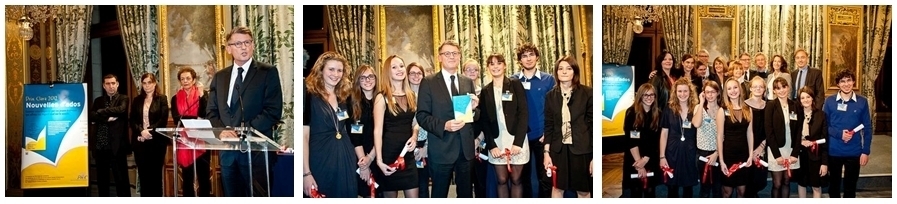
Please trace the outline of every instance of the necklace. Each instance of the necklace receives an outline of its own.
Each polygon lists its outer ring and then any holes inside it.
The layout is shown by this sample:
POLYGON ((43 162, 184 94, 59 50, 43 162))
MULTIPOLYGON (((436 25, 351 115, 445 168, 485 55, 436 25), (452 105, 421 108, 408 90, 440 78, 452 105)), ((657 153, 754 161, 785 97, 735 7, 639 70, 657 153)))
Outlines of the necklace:
MULTIPOLYGON (((339 127, 338 123, 339 121, 339 113, 342 111, 340 110, 338 103, 336 108, 337 108, 335 112, 332 112, 334 117, 333 116, 334 126, 336 133, 335 138, 339 141, 342 137, 339 127)), ((328 111, 332 111, 332 108, 330 108, 329 98, 327 103, 328 105, 328 111)))

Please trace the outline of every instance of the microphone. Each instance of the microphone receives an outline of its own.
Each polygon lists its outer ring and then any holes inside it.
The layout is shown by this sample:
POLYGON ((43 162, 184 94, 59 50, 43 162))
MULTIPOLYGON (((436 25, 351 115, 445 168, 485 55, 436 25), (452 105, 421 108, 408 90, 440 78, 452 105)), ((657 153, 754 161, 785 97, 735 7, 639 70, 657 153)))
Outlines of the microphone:
MULTIPOLYGON (((245 125, 245 110, 243 106, 242 95, 240 95, 236 92, 239 92, 242 87, 237 86, 233 97, 238 97, 238 101, 240 110, 240 126, 239 126, 241 129, 238 133, 240 147, 240 151, 245 153, 246 149, 245 150, 243 144, 247 137, 248 136, 244 133, 246 132, 245 125)), ((248 145, 246 147, 248 150, 248 145)))

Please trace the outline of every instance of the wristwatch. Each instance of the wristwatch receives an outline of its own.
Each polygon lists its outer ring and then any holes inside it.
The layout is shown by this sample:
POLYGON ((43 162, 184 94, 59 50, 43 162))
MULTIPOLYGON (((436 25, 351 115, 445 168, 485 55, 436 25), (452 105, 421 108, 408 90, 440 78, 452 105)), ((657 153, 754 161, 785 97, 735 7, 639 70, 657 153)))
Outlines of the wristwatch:
POLYGON ((550 151, 546 149, 542 151, 544 152, 542 153, 549 153, 550 151))
POLYGON ((303 177, 306 177, 311 176, 311 172, 307 172, 303 174, 303 177))

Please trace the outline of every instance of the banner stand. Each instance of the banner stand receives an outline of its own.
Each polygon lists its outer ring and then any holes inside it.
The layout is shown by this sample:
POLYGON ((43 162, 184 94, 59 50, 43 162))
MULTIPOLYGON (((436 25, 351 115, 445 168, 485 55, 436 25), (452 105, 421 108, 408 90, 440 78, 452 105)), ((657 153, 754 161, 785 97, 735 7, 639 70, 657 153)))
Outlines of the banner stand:
MULTIPOLYGON (((32 189, 23 189, 23 197, 90 197, 91 195, 89 188, 85 187, 74 187, 72 188, 54 188, 32 189)), ((112 188, 109 190, 113 190, 112 188)))

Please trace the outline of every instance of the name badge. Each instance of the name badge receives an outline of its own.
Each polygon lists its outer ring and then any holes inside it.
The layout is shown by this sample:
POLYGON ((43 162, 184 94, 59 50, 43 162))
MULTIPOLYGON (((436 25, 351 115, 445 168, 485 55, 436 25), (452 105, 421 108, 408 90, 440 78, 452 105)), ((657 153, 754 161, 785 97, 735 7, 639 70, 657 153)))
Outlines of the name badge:
POLYGON ((731 116, 730 112, 728 110, 724 110, 724 115, 727 116, 731 116))
POLYGON ((506 92, 502 94, 501 99, 503 101, 512 101, 513 94, 508 91, 506 91, 506 92))
POLYGON ((796 114, 792 111, 790 114, 789 118, 791 119, 789 120, 797 120, 797 114, 796 114))
POLYGON ((711 122, 712 119, 710 118, 704 118, 704 122, 707 123, 711 122))
POLYGON ((416 162, 416 167, 419 168, 424 168, 424 165, 423 160, 419 160, 417 161, 416 162))
POLYGON ((682 125, 683 128, 691 128, 692 126, 691 122, 689 121, 684 121, 682 125))
POLYGON ((637 139, 641 138, 640 137, 640 132, 638 131, 632 130, 634 131, 630 131, 630 138, 637 139))
POLYGON ((348 116, 346 111, 344 110, 338 110, 336 114, 339 121, 341 121, 349 118, 348 117, 348 116))
POLYGON ((486 144, 485 140, 483 141, 481 141, 479 145, 481 149, 482 148, 485 149, 486 148, 486 144))
POLYGON ((531 83, 529 82, 522 82, 522 84, 525 90, 530 90, 531 88, 531 83))
POLYGON ((351 125, 351 133, 354 134, 362 134, 363 132, 363 124, 359 124, 360 121, 356 121, 355 123, 351 125))
POLYGON ((847 104, 842 104, 840 102, 837 106, 837 110, 840 111, 847 111, 847 104))

